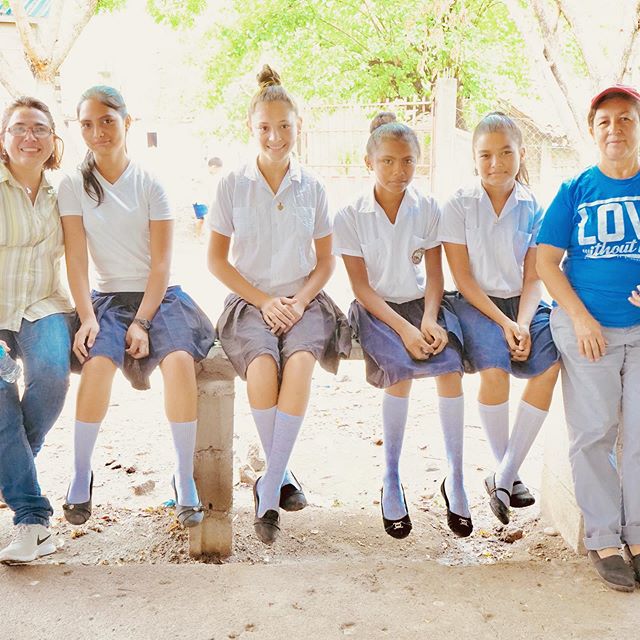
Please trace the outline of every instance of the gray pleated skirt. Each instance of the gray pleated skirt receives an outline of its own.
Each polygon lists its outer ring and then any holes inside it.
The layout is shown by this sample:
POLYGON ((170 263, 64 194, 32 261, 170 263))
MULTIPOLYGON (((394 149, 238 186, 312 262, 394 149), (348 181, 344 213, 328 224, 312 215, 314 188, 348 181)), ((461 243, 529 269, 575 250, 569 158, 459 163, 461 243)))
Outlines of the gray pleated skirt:
POLYGON ((272 356, 277 365, 280 376, 288 358, 294 353, 300 351, 309 351, 324 369, 336 374, 340 358, 348 358, 351 350, 351 331, 345 316, 328 295, 321 291, 309 304, 302 317, 289 331, 281 336, 274 336, 265 322, 259 309, 235 294, 229 295, 225 301, 225 307, 217 325, 218 335, 222 347, 237 373, 245 381, 248 365, 257 357, 264 354, 272 356))

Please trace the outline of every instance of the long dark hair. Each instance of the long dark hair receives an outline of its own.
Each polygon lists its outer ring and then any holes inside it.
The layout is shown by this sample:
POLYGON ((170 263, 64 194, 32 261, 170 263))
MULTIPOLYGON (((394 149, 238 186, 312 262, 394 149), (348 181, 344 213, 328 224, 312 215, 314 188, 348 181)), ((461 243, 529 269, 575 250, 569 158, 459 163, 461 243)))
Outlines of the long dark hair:
MULTIPOLYGON (((107 107, 114 109, 124 120, 128 115, 128 111, 122 95, 115 88, 105 85, 96 85, 86 90, 81 96, 77 106, 77 115, 79 115, 80 108, 83 102, 87 100, 95 100, 107 107)), ((89 149, 79 168, 82 174, 84 190, 90 198, 97 202, 98 207, 104 200, 104 191, 94 172, 96 165, 94 154, 89 149)))

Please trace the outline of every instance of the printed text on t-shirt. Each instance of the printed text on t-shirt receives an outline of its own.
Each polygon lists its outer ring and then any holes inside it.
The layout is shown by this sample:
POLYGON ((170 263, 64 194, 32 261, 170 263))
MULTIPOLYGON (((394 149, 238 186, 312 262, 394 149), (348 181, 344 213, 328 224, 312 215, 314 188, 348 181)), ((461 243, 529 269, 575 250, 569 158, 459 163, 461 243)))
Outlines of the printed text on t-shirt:
POLYGON ((621 257, 640 261, 640 216, 635 204, 640 201, 640 196, 627 197, 618 197, 580 204, 577 209, 580 219, 578 226, 578 242, 586 258, 612 258, 621 257))

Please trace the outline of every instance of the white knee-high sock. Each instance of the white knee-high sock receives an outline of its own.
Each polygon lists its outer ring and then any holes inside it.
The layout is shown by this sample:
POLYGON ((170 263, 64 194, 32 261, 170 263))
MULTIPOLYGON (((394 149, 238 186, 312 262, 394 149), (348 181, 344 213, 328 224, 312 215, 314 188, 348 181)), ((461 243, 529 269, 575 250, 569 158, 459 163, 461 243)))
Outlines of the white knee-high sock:
POLYGON ((276 414, 271 450, 268 457, 267 470, 260 480, 257 489, 259 500, 258 516, 263 516, 266 511, 271 509, 279 511, 280 490, 290 457, 292 451, 304 418, 304 416, 292 416, 277 409, 276 414))
POLYGON ((269 459, 273 438, 277 406, 266 409, 256 409, 251 406, 251 410, 265 456, 266 460, 269 459))
MULTIPOLYGON (((503 487, 510 491, 519 469, 530 449, 546 417, 549 412, 537 408, 523 401, 520 401, 512 433, 504 457, 497 470, 495 478, 496 487, 503 487)), ((506 504, 508 499, 503 492, 496 492, 497 496, 506 504)))
POLYGON ((93 452, 100 428, 102 422, 90 423, 76 420, 74 426, 74 465, 72 478, 67 495, 67 502, 76 504, 88 501, 90 496, 91 466, 91 461, 93 452))
POLYGON ((500 464, 506 451, 509 439, 509 401, 495 405, 488 405, 478 402, 478 408, 482 425, 494 457, 497 463, 500 464))
POLYGON ((455 398, 443 397, 438 398, 440 418, 448 464, 448 471, 445 483, 445 490, 449 503, 449 508, 453 513, 466 517, 471 517, 464 487, 463 464, 464 432, 464 395, 455 398))
POLYGON ((197 420, 188 422, 170 422, 171 430, 176 457, 176 462, 174 474, 178 500, 179 504, 185 506, 194 506, 198 504, 199 500, 193 476, 194 464, 194 452, 196 440, 197 420))
POLYGON ((385 471, 383 482, 382 508, 385 518, 392 520, 399 520, 407 514, 404 502, 399 471, 399 465, 408 413, 409 397, 398 397, 384 392, 382 403, 383 441, 385 460, 385 471))
MULTIPOLYGON (((268 462, 272 444, 277 406, 266 409, 259 409, 251 408, 252 413, 265 456, 266 461, 268 462)), ((292 477, 287 467, 283 481, 283 485, 290 483, 299 486, 292 477)))

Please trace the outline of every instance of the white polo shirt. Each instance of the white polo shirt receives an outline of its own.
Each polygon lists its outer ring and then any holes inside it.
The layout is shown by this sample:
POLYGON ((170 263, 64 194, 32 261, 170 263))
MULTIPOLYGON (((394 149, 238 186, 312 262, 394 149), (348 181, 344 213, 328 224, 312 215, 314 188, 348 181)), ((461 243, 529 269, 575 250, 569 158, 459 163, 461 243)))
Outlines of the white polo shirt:
POLYGON ((382 207, 376 202, 373 189, 337 213, 334 222, 334 254, 354 256, 364 258, 370 285, 378 295, 387 301, 395 303, 409 302, 425 295, 426 277, 423 259, 424 251, 440 245, 437 234, 440 212, 437 202, 432 197, 424 195, 410 185, 406 190, 394 224, 390 222, 382 207))
POLYGON ((467 245, 472 274, 483 291, 488 295, 500 298, 508 298, 521 294, 523 281, 523 264, 527 249, 536 246, 536 237, 544 213, 528 188, 517 182, 500 215, 496 215, 488 195, 478 179, 475 183, 458 189, 443 207, 439 233, 439 241, 467 245))
POLYGON ((143 292, 146 288, 151 266, 149 221, 154 220, 170 220, 174 218, 164 188, 153 176, 132 161, 113 185, 95 171, 94 172, 104 191, 104 200, 100 206, 85 192, 80 171, 63 178, 58 191, 58 202, 61 216, 75 215, 82 216, 89 251, 97 276, 96 289, 101 292, 143 292))
POLYGON ((323 185, 311 174, 300 166, 296 159, 292 158, 289 169, 275 195, 258 168, 256 160, 231 172, 220 180, 208 220, 209 229, 233 239, 231 251, 233 265, 245 279, 258 289, 271 296, 291 296, 300 289, 317 262, 313 240, 328 236, 332 231, 328 215, 327 197, 323 185))

